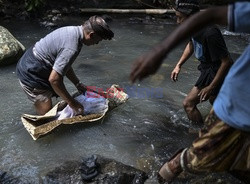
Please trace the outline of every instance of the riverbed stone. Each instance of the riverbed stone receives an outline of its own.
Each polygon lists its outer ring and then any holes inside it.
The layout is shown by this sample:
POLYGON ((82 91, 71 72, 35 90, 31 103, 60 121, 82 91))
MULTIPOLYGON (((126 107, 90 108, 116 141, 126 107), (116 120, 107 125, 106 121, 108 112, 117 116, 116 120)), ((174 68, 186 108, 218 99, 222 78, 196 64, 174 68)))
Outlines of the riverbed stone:
POLYGON ((23 182, 17 178, 16 178, 4 171, 0 170, 0 183, 3 184, 23 184, 23 182))
POLYGON ((94 184, 143 184, 146 180, 148 178, 145 172, 132 167, 121 163, 115 160, 107 158, 97 155, 97 164, 99 168, 99 174, 94 178, 90 181, 84 181, 81 176, 81 167, 82 161, 67 161, 67 162, 42 176, 42 183, 46 184, 53 183, 58 183, 62 184, 71 183, 85 184, 83 183, 94 184))
POLYGON ((9 65, 17 62, 24 52, 25 51, 25 47, 4 27, 0 26, 0 66, 5 65, 9 65))

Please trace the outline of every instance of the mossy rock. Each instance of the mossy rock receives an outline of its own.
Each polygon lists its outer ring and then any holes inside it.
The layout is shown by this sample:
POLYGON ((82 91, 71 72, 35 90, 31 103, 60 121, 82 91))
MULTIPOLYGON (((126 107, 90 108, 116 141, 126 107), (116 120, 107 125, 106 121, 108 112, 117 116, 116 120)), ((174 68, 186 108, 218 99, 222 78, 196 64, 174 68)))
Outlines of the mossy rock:
POLYGON ((17 62, 23 54, 25 50, 25 47, 4 27, 0 26, 0 66, 4 66, 12 64, 17 62))

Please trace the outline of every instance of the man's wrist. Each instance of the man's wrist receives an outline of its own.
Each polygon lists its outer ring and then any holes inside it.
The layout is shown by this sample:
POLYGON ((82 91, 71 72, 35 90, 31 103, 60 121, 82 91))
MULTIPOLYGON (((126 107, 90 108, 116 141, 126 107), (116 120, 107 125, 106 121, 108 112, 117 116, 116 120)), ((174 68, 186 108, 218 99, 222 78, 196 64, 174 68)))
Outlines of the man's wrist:
POLYGON ((179 62, 181 63, 177 63, 176 67, 179 68, 181 68, 183 63, 179 62))
POLYGON ((217 87, 216 86, 212 84, 211 86, 211 84, 208 86, 210 90, 213 90, 217 87))
POLYGON ((74 85, 78 88, 82 83, 81 81, 77 81, 79 82, 74 85))
POLYGON ((177 65, 176 65, 174 69, 176 69, 180 70, 181 68, 181 66, 177 65))

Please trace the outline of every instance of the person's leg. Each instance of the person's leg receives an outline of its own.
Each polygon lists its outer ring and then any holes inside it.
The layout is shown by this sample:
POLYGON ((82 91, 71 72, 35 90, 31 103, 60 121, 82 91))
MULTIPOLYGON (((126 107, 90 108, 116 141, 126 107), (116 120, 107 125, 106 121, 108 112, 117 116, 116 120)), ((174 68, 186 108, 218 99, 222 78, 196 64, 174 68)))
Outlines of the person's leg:
POLYGON ((39 101, 39 100, 34 103, 35 108, 38 115, 43 115, 47 113, 52 107, 52 99, 50 98, 44 101, 39 101))
POLYGON ((181 154, 183 150, 183 149, 179 151, 174 155, 170 159, 170 161, 165 163, 161 168, 158 174, 158 179, 160 183, 169 182, 170 182, 176 177, 183 171, 181 167, 180 160, 181 154))
POLYGON ((51 91, 47 90, 43 90, 34 88, 32 92, 33 92, 34 97, 35 97, 33 101, 34 103, 35 108, 38 115, 43 115, 47 113, 52 107, 52 97, 53 95, 51 91))
POLYGON ((200 91, 197 87, 193 87, 185 99, 184 98, 183 105, 189 119, 190 120, 193 122, 197 123, 202 124, 203 122, 202 116, 200 112, 197 108, 197 104, 201 103, 200 102, 200 99, 198 95, 200 91))
POLYGON ((52 107, 52 100, 53 92, 47 90, 32 88, 23 84, 20 80, 19 82, 22 88, 26 95, 27 95, 28 99, 32 101, 35 107, 35 109, 38 115, 43 115, 49 111, 52 107))
POLYGON ((242 156, 242 151, 245 152, 243 148, 249 136, 245 133, 228 125, 218 118, 213 109, 212 109, 207 117, 205 121, 205 127, 199 131, 199 137, 193 142, 191 147, 187 150, 186 155, 186 163, 185 165, 188 171, 196 173, 209 171, 216 172, 228 171, 235 168, 238 159, 244 164, 240 164, 239 168, 243 171, 246 167, 248 160, 246 156, 242 156))
POLYGON ((185 149, 180 153, 172 158, 169 162, 165 163, 159 172, 160 177, 159 181, 163 179, 168 182, 172 181, 176 177, 183 171, 196 174, 206 172, 213 172, 232 171, 236 170, 250 174, 249 173, 249 166, 250 162, 248 158, 249 158, 250 154, 249 150, 250 146, 250 136, 249 134, 233 128, 228 125, 218 118, 212 109, 207 117, 205 121, 205 127, 200 131, 199 136, 200 137, 195 140, 190 147, 185 149))

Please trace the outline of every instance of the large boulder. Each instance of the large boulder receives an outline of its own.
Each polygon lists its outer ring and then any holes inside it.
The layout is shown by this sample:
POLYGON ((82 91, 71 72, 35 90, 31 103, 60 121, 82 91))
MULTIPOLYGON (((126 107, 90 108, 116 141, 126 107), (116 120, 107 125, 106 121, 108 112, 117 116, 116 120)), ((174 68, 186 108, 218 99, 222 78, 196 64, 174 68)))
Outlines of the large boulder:
POLYGON ((25 51, 25 47, 4 27, 0 26, 0 66, 4 66, 12 64, 17 62, 24 52, 25 51))
MULTIPOLYGON (((55 168, 54 170, 50 171, 43 176, 41 176, 42 180, 41 183, 46 184, 69 184, 67 183, 90 184, 143 184, 147 178, 146 173, 142 171, 127 165, 121 163, 112 159, 110 159, 97 155, 97 160, 96 164, 98 167, 96 175, 93 179, 87 181, 83 179, 83 171, 82 167, 84 162, 78 161, 68 161, 64 163, 60 166, 55 168)), ((91 164, 88 159, 88 164, 91 165, 91 164)), ((85 178, 86 178, 86 173, 84 174, 85 178)), ((86 161, 86 158, 82 159, 86 161)))

